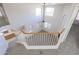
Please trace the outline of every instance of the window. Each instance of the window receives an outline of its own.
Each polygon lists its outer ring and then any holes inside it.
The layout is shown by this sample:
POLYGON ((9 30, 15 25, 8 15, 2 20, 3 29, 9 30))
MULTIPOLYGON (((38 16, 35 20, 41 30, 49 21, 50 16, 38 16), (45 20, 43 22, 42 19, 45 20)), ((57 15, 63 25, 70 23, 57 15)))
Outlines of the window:
POLYGON ((4 26, 9 24, 9 23, 6 16, 4 11, 3 6, 0 5, 0 27, 4 26))
POLYGON ((45 12, 46 14, 46 16, 53 16, 54 12, 54 8, 47 7, 45 12))
POLYGON ((36 16, 41 16, 41 8, 36 8, 36 16))

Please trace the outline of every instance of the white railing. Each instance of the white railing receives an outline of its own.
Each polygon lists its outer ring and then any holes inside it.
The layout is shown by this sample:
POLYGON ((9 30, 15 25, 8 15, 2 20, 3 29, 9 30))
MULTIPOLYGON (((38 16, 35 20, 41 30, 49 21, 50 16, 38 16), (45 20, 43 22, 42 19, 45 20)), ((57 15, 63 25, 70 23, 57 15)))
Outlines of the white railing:
POLYGON ((63 28, 61 31, 57 32, 31 32, 29 33, 25 31, 21 31, 24 35, 26 37, 25 40, 27 41, 25 41, 20 42, 22 41, 18 42, 22 44, 28 49, 52 49, 56 48, 54 49, 59 48, 57 46, 59 39, 59 38, 61 34, 64 30, 63 28))
POLYGON ((28 36, 28 34, 33 35, 28 38, 26 38, 26 41, 28 45, 35 46, 39 46, 46 45, 44 46, 49 45, 56 45, 58 41, 58 35, 56 36, 52 34, 54 33, 27 33, 28 36))

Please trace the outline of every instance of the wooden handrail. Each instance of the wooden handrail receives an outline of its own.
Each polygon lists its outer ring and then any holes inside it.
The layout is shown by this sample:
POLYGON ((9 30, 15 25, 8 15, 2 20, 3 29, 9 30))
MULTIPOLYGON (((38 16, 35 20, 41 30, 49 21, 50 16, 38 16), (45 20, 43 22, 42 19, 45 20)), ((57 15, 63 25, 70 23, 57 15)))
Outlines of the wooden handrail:
POLYGON ((59 34, 59 32, 30 32, 30 33, 22 31, 24 34, 59 34))
POLYGON ((63 28, 60 30, 56 32, 29 32, 31 33, 27 32, 26 32, 24 24, 23 26, 21 26, 20 32, 23 32, 25 34, 48 34, 59 35, 62 33, 64 33, 62 32, 66 29, 64 28, 63 28))
POLYGON ((61 34, 65 29, 60 30, 62 31, 56 32, 32 32, 28 33, 30 32, 20 31, 23 32, 25 34, 51 34, 56 35, 57 34, 61 34))
POLYGON ((60 34, 63 33, 63 31, 66 29, 64 28, 59 32, 60 34))

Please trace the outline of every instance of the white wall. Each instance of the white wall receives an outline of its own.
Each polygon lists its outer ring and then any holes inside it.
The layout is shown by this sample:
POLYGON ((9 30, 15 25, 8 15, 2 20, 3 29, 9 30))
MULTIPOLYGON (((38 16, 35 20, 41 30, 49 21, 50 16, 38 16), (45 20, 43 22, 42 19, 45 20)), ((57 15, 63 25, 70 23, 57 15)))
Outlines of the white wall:
POLYGON ((26 3, 28 4, 22 4, 12 3, 14 4, 11 3, 7 4, 9 3, 5 4, 5 2, 3 5, 8 18, 10 23, 13 27, 16 27, 26 24, 26 25, 33 24, 38 21, 40 21, 41 18, 40 17, 36 17, 35 11, 36 13, 35 8, 37 8, 41 7, 41 4, 32 4, 34 3, 30 4, 26 3))
MULTIPOLYGON (((59 39, 59 42, 63 42, 66 38, 68 34, 73 23, 75 18, 78 11, 78 6, 77 8, 76 4, 71 4, 69 7, 69 5, 65 7, 65 9, 64 10, 68 18, 67 19, 65 25, 65 29, 63 33, 61 35, 59 39)), ((64 23, 63 22, 63 24, 64 24, 64 23)))
POLYGON ((53 7, 54 9, 54 13, 52 17, 50 16, 51 17, 46 17, 46 21, 52 24, 52 28, 51 26, 52 29, 49 31, 58 31, 60 29, 62 20, 62 16, 64 5, 53 5, 55 6, 51 5, 49 5, 45 7, 53 7))
MULTIPOLYGON (((30 24, 34 24, 36 22, 41 20, 41 17, 36 17, 35 14, 35 8, 37 8, 41 7, 42 8, 41 4, 32 4, 34 3, 30 4, 17 4, 13 3, 12 5, 12 3, 6 4, 4 3, 3 5, 6 13, 8 17, 10 24, 14 27, 16 27, 24 24, 29 25, 30 24)), ((52 24, 52 28, 51 26, 52 29, 51 30, 53 31, 57 29, 59 26, 60 28, 61 22, 62 17, 61 19, 61 17, 63 9, 63 6, 65 5, 53 5, 55 6, 50 5, 47 7, 54 7, 55 9, 54 16, 49 18, 48 16, 49 19, 48 20, 46 16, 46 21, 47 21, 52 24)))
MULTIPOLYGON (((41 17, 36 17, 35 12, 35 8, 37 8, 41 7, 42 8, 41 4, 33 4, 35 3, 29 4, 18 4, 12 3, 14 4, 10 3, 6 4, 4 3, 3 5, 6 13, 8 17, 9 21, 12 26, 13 27, 22 26, 20 25, 27 24, 25 25, 34 24, 36 22, 40 21, 41 19, 41 17)), ((64 5, 53 5, 55 6, 49 5, 45 7, 51 7, 55 8, 54 15, 54 16, 49 18, 49 16, 47 19, 47 16, 45 20, 52 24, 52 27, 50 28, 54 28, 50 30, 55 31, 59 30, 59 28, 65 27, 66 28, 70 17, 72 13, 72 8, 73 10, 72 4, 66 4, 64 5), (64 14, 65 16, 63 20, 63 18, 64 14)))
POLYGON ((62 19, 63 23, 62 21, 62 27, 63 25, 66 29, 68 23, 70 19, 69 19, 72 14, 73 10, 73 4, 66 4, 64 7, 62 15, 62 18, 64 15, 64 19, 62 19))

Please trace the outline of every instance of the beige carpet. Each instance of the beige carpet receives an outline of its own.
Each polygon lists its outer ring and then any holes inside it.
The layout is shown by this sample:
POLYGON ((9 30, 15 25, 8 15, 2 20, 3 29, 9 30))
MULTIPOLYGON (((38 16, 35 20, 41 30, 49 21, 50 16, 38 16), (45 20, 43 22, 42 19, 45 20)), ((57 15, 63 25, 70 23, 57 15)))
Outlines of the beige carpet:
POLYGON ((67 38, 60 46, 57 50, 52 50, 54 49, 48 50, 30 50, 24 49, 26 48, 22 45, 18 44, 12 47, 9 47, 7 53, 6 51, 6 55, 37 55, 41 54, 46 55, 74 55, 79 54, 79 25, 73 25, 69 34, 67 38))

